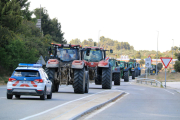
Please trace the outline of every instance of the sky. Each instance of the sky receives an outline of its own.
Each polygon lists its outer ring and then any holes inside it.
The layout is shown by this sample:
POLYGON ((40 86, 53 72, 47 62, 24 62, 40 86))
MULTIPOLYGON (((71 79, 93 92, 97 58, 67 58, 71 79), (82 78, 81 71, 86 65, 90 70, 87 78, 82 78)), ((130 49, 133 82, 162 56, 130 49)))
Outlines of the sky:
POLYGON ((81 42, 86 39, 87 40, 90 38, 97 42, 99 38, 99 36, 103 36, 107 38, 121 42, 127 42, 137 50, 152 50, 164 52, 164 51, 171 50, 172 45, 180 47, 180 0, 29 0, 30 4, 30 10, 34 10, 35 8, 44 7, 46 8, 51 19, 56 18, 61 24, 62 28, 62 32, 65 32, 64 37, 68 42, 73 39, 79 38, 81 42))

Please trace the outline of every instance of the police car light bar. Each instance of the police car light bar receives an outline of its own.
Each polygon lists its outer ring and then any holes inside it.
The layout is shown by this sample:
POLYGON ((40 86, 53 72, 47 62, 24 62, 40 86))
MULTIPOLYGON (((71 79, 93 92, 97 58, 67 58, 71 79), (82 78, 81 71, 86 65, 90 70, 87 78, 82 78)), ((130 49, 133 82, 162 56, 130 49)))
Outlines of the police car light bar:
POLYGON ((31 64, 23 63, 19 63, 19 67, 30 67, 41 68, 42 66, 42 64, 31 64))

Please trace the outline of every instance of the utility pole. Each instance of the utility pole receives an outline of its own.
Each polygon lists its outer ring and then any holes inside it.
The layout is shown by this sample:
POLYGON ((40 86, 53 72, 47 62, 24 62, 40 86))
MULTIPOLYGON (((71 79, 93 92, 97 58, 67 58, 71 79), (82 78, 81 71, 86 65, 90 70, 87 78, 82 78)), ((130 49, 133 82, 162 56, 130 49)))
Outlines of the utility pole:
MULTIPOLYGON (((41 3, 40 5, 40 21, 41 19, 41 3)), ((40 28, 40 33, 41 31, 41 26, 40 28)))
POLYGON ((101 30, 99 30, 98 35, 98 47, 100 47, 100 39, 99 35, 101 30))
POLYGON ((173 67, 173 56, 174 44, 174 39, 172 39, 173 41, 172 54, 172 69, 173 67))
POLYGON ((158 30, 157 41, 157 50, 156 63, 156 76, 157 74, 157 65, 158 53, 158 42, 159 32, 158 30))

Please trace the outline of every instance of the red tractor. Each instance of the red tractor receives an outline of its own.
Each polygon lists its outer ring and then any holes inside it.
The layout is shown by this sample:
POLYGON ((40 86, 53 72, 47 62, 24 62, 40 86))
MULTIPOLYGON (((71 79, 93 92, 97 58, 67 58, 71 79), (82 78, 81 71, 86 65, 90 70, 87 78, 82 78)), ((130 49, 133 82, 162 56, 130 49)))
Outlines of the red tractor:
POLYGON ((59 86, 60 85, 72 85, 74 89, 74 93, 88 93, 89 87, 88 71, 85 70, 85 66, 84 61, 81 60, 81 49, 82 49, 81 45, 62 44, 52 44, 54 43, 50 44, 53 46, 53 54, 52 53, 52 49, 50 46, 49 49, 49 54, 52 54, 47 62, 46 67, 45 69, 49 79, 50 80, 52 81, 52 92, 58 92, 59 86))
MULTIPOLYGON (((104 48, 100 47, 86 47, 81 50, 81 56, 82 60, 84 63, 85 68, 89 73, 89 79, 91 80, 95 80, 95 84, 98 85, 102 85, 102 88, 105 89, 111 89, 112 85, 112 74, 111 66, 108 61, 105 60, 106 56, 106 51, 108 51, 109 50, 104 50, 104 48)), ((113 50, 110 50, 110 53, 113 53, 113 50)))

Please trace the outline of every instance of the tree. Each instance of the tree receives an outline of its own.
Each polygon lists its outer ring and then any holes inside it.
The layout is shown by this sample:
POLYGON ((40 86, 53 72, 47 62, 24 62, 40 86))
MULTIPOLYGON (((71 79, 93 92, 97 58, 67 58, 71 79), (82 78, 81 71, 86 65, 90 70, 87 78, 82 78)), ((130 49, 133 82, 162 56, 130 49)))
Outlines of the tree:
POLYGON ((140 59, 141 57, 141 56, 140 52, 137 52, 135 56, 135 57, 140 59))
POLYGON ((176 72, 180 72, 180 61, 175 61, 174 68, 176 72))
POLYGON ((6 27, 13 31, 15 31, 16 28, 20 25, 22 21, 21 12, 21 8, 19 2, 16 2, 16 0, 1 0, 0 3, 0 25, 2 25, 2 27, 6 27))
POLYGON ((82 44, 81 43, 80 39, 76 38, 77 39, 72 39, 70 42, 70 44, 78 45, 82 44))
POLYGON ((23 17, 23 19, 25 19, 29 21, 33 20, 32 19, 31 17, 33 13, 34 12, 29 10, 30 2, 27 1, 29 0, 17 0, 15 1, 19 2, 21 9, 21 13, 23 17))
POLYGON ((141 67, 144 63, 145 65, 145 63, 144 59, 141 59, 140 61, 141 67))
POLYGON ((180 53, 176 53, 175 55, 178 59, 179 60, 175 62, 174 67, 175 71, 180 72, 180 53))
POLYGON ((163 66, 162 63, 158 63, 157 65, 157 69, 160 70, 161 70, 163 66))
POLYGON ((48 34, 52 36, 53 41, 57 42, 58 43, 64 43, 68 42, 64 39, 63 35, 65 34, 61 31, 61 24, 57 21, 59 20, 55 18, 51 20, 49 17, 48 11, 44 8, 41 8, 41 10, 38 8, 37 7, 34 11, 34 15, 35 14, 37 19, 40 19, 40 12, 41 14, 41 20, 42 30, 45 36, 46 35, 48 34))

